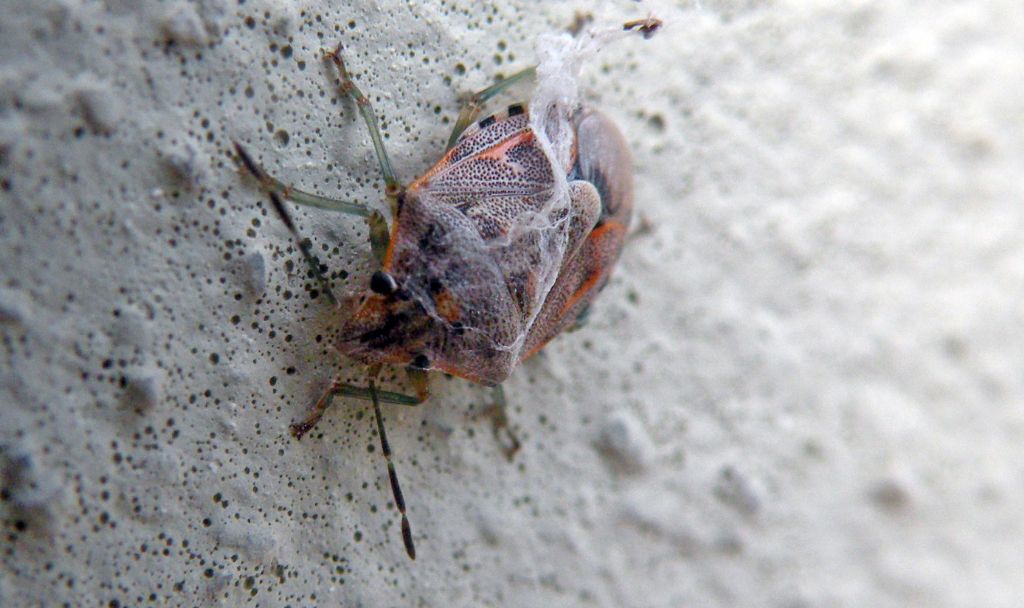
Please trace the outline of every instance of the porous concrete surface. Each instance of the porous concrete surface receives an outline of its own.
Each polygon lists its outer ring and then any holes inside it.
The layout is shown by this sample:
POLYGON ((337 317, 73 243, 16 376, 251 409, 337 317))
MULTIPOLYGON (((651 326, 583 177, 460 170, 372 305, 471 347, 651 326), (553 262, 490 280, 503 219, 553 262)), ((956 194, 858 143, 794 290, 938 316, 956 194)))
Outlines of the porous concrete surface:
MULTIPOLYGON (((819 2, 582 3, 216 0, 7 0, 0 5, 0 417, 0 606, 769 606, 1019 606, 1024 592, 1024 186, 1024 16, 1019 2, 819 2), (277 176, 321 193, 381 205, 381 183, 365 129, 352 104, 341 99, 318 52, 340 41, 359 84, 373 101, 398 173, 410 180, 439 158, 461 96, 534 61, 534 36, 570 25, 577 10, 612 23, 654 12, 667 23, 652 40, 630 39, 605 49, 583 72, 584 97, 618 121, 636 157, 637 214, 632 237, 586 328, 560 338, 514 373, 504 387, 523 448, 510 465, 491 433, 489 389, 438 376, 428 405, 384 410, 420 554, 414 563, 405 556, 374 427, 365 402, 343 400, 303 442, 286 432, 337 372, 358 382, 364 370, 333 354, 330 339, 340 314, 319 297, 286 230, 231 160, 231 140, 240 140, 277 176)), ((295 211, 340 294, 364 287, 372 266, 363 223, 321 210, 295 211)), ((526 86, 495 105, 529 96, 526 86)))

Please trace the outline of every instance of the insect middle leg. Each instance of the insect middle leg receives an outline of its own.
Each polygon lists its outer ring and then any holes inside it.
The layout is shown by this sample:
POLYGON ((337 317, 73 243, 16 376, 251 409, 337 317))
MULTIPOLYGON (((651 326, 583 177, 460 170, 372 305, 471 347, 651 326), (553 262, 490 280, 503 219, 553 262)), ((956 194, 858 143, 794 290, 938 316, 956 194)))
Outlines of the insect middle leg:
POLYGON ((496 385, 493 390, 495 402, 487 411, 492 421, 495 440, 501 445, 507 459, 511 462, 521 447, 520 441, 510 426, 507 411, 507 403, 502 385, 496 385))
POLYGON ((300 190, 284 183, 265 172, 261 166, 255 162, 249 154, 239 143, 235 142, 234 146, 239 160, 244 170, 257 180, 263 190, 270 194, 275 194, 297 204, 364 217, 370 216, 372 212, 370 208, 363 204, 335 199, 318 195, 300 190))
POLYGON ((364 217, 368 225, 372 250, 379 261, 383 260, 388 244, 389 234, 386 221, 381 213, 360 204, 328 198, 294 189, 266 173, 239 143, 234 143, 238 160, 247 173, 259 181, 261 187, 269 196, 273 207, 293 236, 307 264, 320 283, 324 292, 333 305, 337 302, 329 283, 312 253, 312 243, 307 239, 301 238, 290 214, 282 202, 282 198, 300 204, 364 217))
POLYGON ((534 76, 536 72, 536 66, 531 66, 516 73, 488 87, 469 96, 464 103, 446 147, 449 151, 455 144, 458 138, 467 127, 474 122, 486 102, 509 87, 523 80, 534 76))

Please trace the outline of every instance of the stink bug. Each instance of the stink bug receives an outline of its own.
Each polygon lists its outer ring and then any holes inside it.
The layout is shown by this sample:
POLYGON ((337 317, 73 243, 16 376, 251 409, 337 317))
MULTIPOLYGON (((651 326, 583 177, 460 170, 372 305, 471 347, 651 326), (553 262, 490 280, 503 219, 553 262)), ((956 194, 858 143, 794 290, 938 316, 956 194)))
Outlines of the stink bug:
MULTIPOLYGON (((440 371, 495 388, 499 407, 505 402, 499 386, 516 365, 539 351, 551 338, 578 324, 606 281, 621 250, 633 206, 633 170, 625 141, 612 122, 593 108, 573 107, 561 123, 569 128, 540 133, 526 104, 513 104, 505 111, 476 121, 484 102, 515 83, 533 76, 537 68, 529 68, 471 96, 459 116, 443 157, 421 177, 404 186, 396 178, 369 102, 352 79, 341 56, 339 46, 324 56, 336 66, 340 91, 353 102, 367 124, 381 170, 392 215, 390 229, 383 215, 362 205, 299 191, 266 174, 237 142, 235 148, 242 167, 258 180, 300 245, 303 255, 323 284, 325 293, 334 300, 306 241, 299 239, 282 200, 360 216, 369 223, 371 247, 380 265, 339 334, 338 351, 371 367, 366 388, 335 381, 317 402, 307 419, 290 427, 297 439, 315 425, 335 395, 371 400, 397 509, 401 512, 403 540, 410 558, 416 558, 412 535, 383 423, 379 402, 416 405, 428 398, 428 371, 440 371), (383 364, 405 367, 416 394, 411 396, 377 389, 374 380, 383 364), (553 143, 568 151, 560 162, 551 152, 553 143)), ((510 455, 519 443, 507 428, 510 455)))

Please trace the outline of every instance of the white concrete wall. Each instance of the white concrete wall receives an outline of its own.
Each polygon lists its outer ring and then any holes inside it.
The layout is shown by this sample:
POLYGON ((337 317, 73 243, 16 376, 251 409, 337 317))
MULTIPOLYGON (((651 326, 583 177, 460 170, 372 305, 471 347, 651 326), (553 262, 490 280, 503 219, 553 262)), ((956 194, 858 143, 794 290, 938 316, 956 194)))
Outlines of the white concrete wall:
MULTIPOLYGON (((746 2, 570 4, 448 2, 9 0, 0 4, 0 466, 0 605, 459 606, 1017 606, 1024 591, 1024 338, 1024 186, 1024 17, 1019 2, 746 2), (309 291, 297 250, 259 192, 239 176, 229 156, 232 138, 244 141, 274 174, 321 193, 379 204, 381 186, 364 126, 331 84, 317 52, 341 40, 356 77, 378 110, 397 171, 409 180, 436 161, 458 110, 458 95, 533 62, 533 36, 569 24, 577 8, 626 20, 653 11, 668 23, 659 36, 612 46, 583 72, 586 97, 618 120, 636 155, 637 229, 587 328, 558 340, 512 375, 505 388, 524 449, 507 464, 483 414, 490 392, 462 381, 437 378, 430 404, 415 410, 388 407, 386 414, 419 550, 415 563, 405 557, 372 422, 364 402, 344 402, 301 444, 286 433, 337 370, 358 381, 363 371, 333 354, 329 338, 339 316, 309 291)), ((371 265, 362 224, 346 217, 302 209, 295 214, 343 292, 364 286, 371 265)))

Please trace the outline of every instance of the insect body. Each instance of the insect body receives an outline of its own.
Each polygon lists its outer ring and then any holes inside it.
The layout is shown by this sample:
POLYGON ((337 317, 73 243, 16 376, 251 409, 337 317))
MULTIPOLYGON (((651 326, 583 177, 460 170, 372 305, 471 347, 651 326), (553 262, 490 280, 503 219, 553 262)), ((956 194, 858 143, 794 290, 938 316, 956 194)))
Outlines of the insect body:
MULTIPOLYGON (((535 73, 532 67, 474 95, 461 113, 444 157, 422 176, 403 188, 396 179, 367 99, 354 84, 340 56, 340 47, 327 55, 338 69, 340 89, 354 101, 367 123, 385 181, 393 215, 390 230, 381 214, 360 205, 298 191, 265 174, 239 144, 235 148, 244 167, 259 180, 291 231, 296 232, 281 199, 366 217, 370 227, 371 245, 381 264, 353 313, 340 330, 339 351, 371 367, 367 388, 336 382, 322 396, 307 419, 291 427, 297 438, 314 426, 335 395, 370 399, 373 405, 396 505, 402 516, 403 539, 409 556, 415 558, 412 536, 380 413, 380 401, 414 406, 428 397, 426 370, 438 370, 485 385, 498 386, 518 363, 534 354, 559 333, 577 323, 606 282, 620 252, 633 207, 632 166, 626 145, 615 124, 594 109, 578 108, 567 119, 572 128, 569 146, 568 160, 560 163, 544 149, 552 134, 538 132, 524 103, 510 106, 506 112, 474 122, 482 103, 508 86, 535 73), (405 366, 416 391, 415 397, 376 389, 374 378, 382 364, 405 366)), ((307 241, 300 241, 303 253, 316 272, 307 241)), ((509 434, 514 452, 519 443, 509 434)))
POLYGON ((514 104, 505 115, 485 118, 466 131, 442 159, 401 193, 382 269, 355 315, 344 325, 339 350, 364 363, 388 363, 440 371, 492 386, 504 381, 517 363, 533 354, 578 318, 603 286, 620 251, 632 206, 631 164, 623 140, 611 122, 595 111, 581 110, 573 118, 576 135, 574 159, 570 167, 554 167, 539 145, 524 106, 514 104), (568 179, 568 202, 553 204, 556 170, 568 179))

